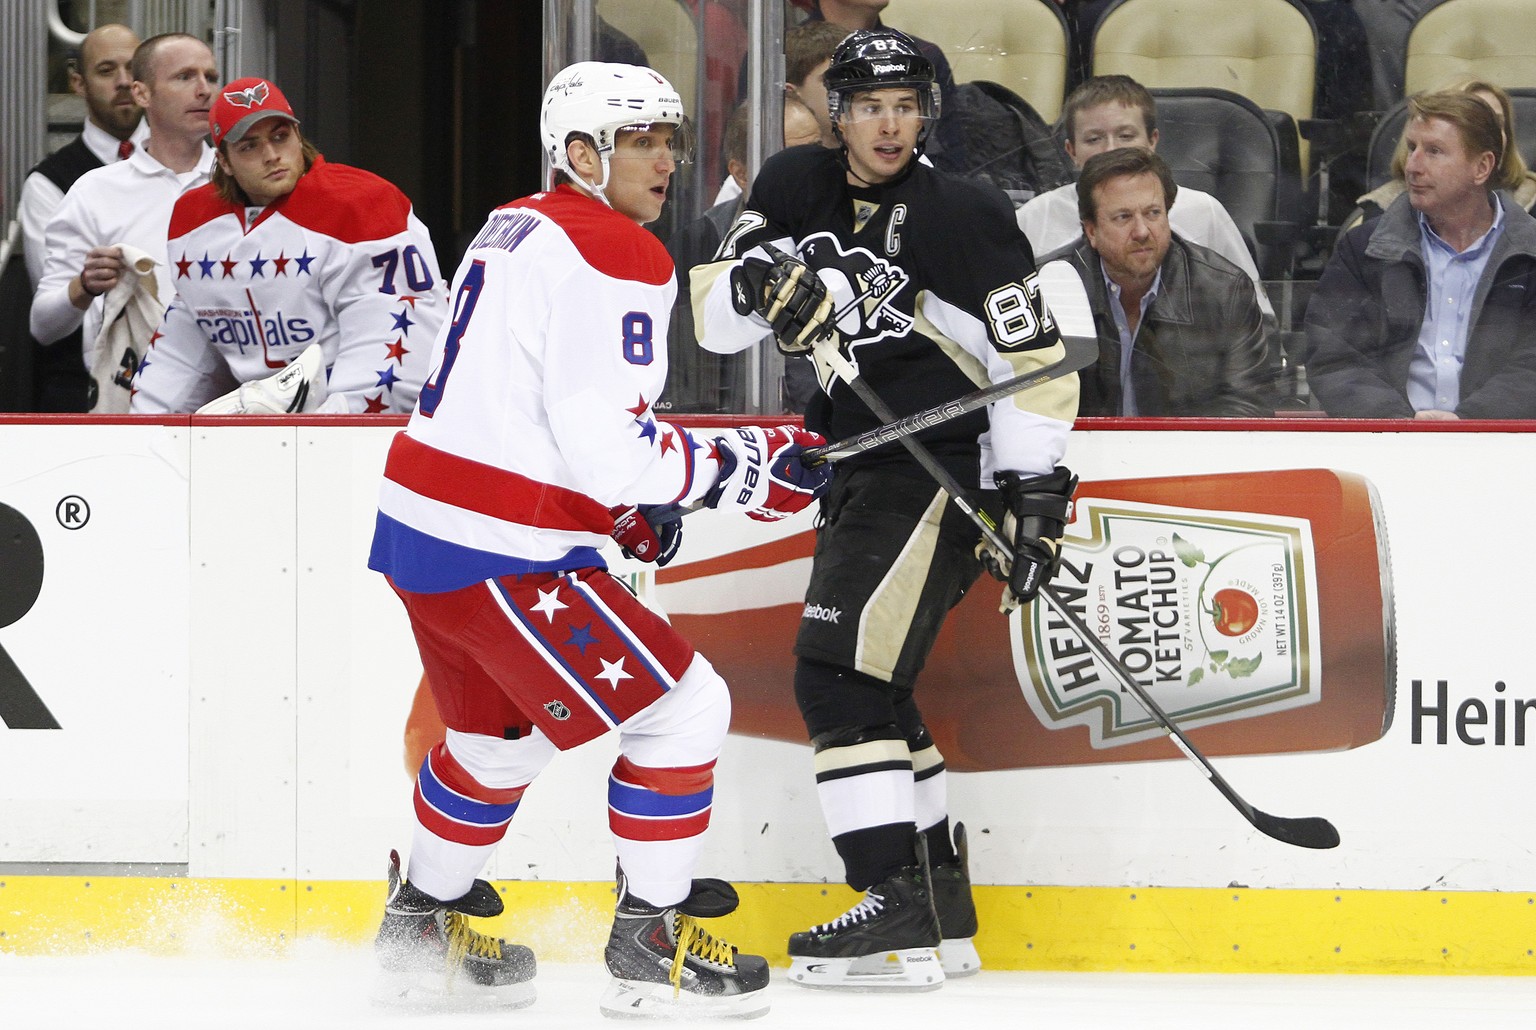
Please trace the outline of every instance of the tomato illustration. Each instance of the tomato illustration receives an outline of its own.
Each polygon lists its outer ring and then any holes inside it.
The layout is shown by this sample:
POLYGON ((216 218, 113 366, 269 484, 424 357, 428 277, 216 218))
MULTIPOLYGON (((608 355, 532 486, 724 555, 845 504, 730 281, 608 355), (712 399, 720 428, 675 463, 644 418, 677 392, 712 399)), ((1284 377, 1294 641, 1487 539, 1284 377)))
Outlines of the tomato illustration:
POLYGON ((1252 628, 1258 619, 1258 605, 1256 599, 1244 590, 1226 588, 1216 592, 1213 598, 1213 616, 1215 627, 1222 635, 1234 637, 1240 636, 1252 628))

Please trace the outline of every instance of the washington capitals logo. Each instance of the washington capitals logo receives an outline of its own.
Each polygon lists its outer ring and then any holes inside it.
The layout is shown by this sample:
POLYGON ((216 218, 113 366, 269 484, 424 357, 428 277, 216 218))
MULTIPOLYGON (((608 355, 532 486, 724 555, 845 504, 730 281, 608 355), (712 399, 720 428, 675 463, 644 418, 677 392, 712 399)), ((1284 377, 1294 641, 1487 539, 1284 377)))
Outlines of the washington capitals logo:
POLYGON ((265 81, 261 81, 243 90, 223 93, 223 98, 233 106, 243 108, 258 107, 265 103, 270 93, 269 85, 265 81))

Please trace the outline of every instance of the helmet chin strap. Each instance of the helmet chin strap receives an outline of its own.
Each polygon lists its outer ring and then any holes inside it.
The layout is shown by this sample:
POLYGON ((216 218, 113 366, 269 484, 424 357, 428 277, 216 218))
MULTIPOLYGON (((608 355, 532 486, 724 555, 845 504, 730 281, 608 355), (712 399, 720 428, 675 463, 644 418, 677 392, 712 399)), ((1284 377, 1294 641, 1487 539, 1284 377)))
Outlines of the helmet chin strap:
POLYGON ((597 156, 602 170, 602 179, 596 183, 588 182, 585 177, 573 167, 567 154, 559 168, 580 184, 592 196, 611 208, 612 204, 605 192, 610 178, 610 168, 608 155, 599 150, 594 146, 590 147, 597 156))

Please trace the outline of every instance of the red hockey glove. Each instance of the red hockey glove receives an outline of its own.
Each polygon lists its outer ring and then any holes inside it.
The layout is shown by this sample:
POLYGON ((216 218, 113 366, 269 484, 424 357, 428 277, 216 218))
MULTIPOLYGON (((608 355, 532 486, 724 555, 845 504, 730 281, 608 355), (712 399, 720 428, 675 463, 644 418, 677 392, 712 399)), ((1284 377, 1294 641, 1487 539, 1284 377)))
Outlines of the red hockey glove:
POLYGON ((652 505, 630 506, 619 505, 609 510, 615 522, 611 535, 620 545, 623 555, 664 567, 675 555, 680 547, 682 534, 682 511, 677 505, 652 505))
POLYGON ((789 425, 771 427, 742 426, 714 439, 721 465, 718 480, 703 500, 708 507, 716 507, 722 500, 745 509, 749 517, 761 521, 776 521, 801 511, 823 494, 831 480, 832 468, 827 462, 807 467, 801 460, 803 450, 826 442, 821 435, 789 425))

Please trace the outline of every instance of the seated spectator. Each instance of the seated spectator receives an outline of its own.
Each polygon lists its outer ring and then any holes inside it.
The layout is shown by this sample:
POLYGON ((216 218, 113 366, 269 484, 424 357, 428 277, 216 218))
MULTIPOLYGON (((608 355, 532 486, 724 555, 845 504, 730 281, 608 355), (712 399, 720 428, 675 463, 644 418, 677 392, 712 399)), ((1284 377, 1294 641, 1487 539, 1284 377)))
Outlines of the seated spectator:
MULTIPOLYGON (((1096 154, 1123 147, 1139 147, 1155 151, 1158 139, 1155 102, 1146 88, 1126 75, 1090 77, 1067 97, 1060 120, 1065 150, 1079 171, 1096 154)), ((1185 240, 1210 249, 1239 267, 1252 282, 1257 301, 1264 316, 1273 320, 1274 312, 1260 282, 1254 259, 1230 215, 1213 195, 1188 187, 1179 187, 1177 203, 1167 212, 1172 230, 1185 240)), ((1060 249, 1083 233, 1077 191, 1070 182, 1033 198, 1017 210, 1017 220, 1037 255, 1060 249)))
POLYGON ((207 182, 215 160, 204 138, 208 129, 205 111, 217 89, 218 75, 212 52, 199 38, 178 32, 151 37, 136 48, 130 64, 134 100, 143 110, 150 137, 126 159, 79 176, 47 225, 45 269, 34 294, 30 320, 32 336, 44 346, 61 345, 79 328, 84 366, 91 375, 84 410, 112 413, 128 410, 128 380, 148 344, 161 310, 176 290, 170 271, 160 263, 141 275, 126 257, 158 262, 164 252, 170 214, 177 197, 207 182), (129 315, 104 324, 108 298, 122 281, 124 288, 116 293, 114 310, 129 315))
POLYGON ((1083 235, 1073 245, 1042 257, 1041 264, 1062 258, 1074 266, 1082 278, 1096 324, 1099 347, 1097 366, 1080 372, 1080 416, 1268 416, 1274 414, 1266 331, 1249 281, 1242 270, 1209 249, 1173 235, 1167 215, 1180 192, 1166 163, 1147 147, 1126 147, 1097 154, 1084 164, 1077 186, 1083 235))
POLYGON ((819 127, 821 143, 834 149, 838 144, 832 131, 823 76, 830 64, 832 55, 837 46, 848 33, 842 26, 832 22, 814 20, 791 29, 785 34, 785 93, 802 101, 813 114, 819 127))
MULTIPOLYGON (((830 65, 832 53, 847 34, 846 30, 833 23, 817 20, 804 23, 789 30, 785 37, 785 95, 798 101, 812 116, 818 128, 820 142, 831 149, 839 146, 832 132, 828 111, 826 91, 822 83, 822 76, 830 65)), ((743 187, 734 175, 728 175, 714 199, 715 205, 740 198, 743 187)), ((785 104, 786 130, 785 145, 790 146, 788 131, 791 106, 785 104)))
MULTIPOLYGON (((1470 94, 1482 100, 1490 106, 1499 122, 1503 147, 1502 157, 1492 179, 1492 187, 1510 192, 1518 205, 1529 213, 1536 205, 1536 174, 1527 167, 1514 136, 1514 116, 1510 96, 1504 89, 1485 80, 1470 78, 1446 86, 1446 90, 1470 94)), ((1407 189, 1404 177, 1406 154, 1406 138, 1400 137, 1394 152, 1391 168, 1392 178, 1381 186, 1357 199, 1358 208, 1344 222, 1341 231, 1345 231, 1381 214, 1407 189)))
MULTIPOLYGON (((746 154, 750 107, 744 103, 734 111, 725 129, 724 157, 735 195, 712 206, 702 216, 682 226, 667 244, 676 268, 678 292, 669 329, 671 375, 666 392, 657 407, 672 411, 739 411, 744 402, 746 358, 742 355, 715 355, 698 347, 691 301, 690 268, 713 261, 719 245, 741 211, 751 180, 746 154), (716 368, 723 382, 712 397, 701 375, 706 366, 716 368)), ((820 144, 820 129, 815 115, 795 95, 784 95, 783 130, 785 147, 820 144)), ((817 385, 808 358, 786 359, 786 409, 802 412, 817 385)))
POLYGON ((1536 220, 1492 185, 1502 160, 1503 136, 1490 106, 1466 92, 1435 92, 1411 97, 1406 131, 1406 191, 1379 217, 1344 234, 1325 269, 1306 313, 1306 365, 1310 387, 1327 414, 1348 417, 1410 417, 1429 419, 1536 417, 1536 220))
POLYGON ((211 182, 177 200, 170 221, 166 254, 178 293, 133 379, 132 413, 193 412, 243 414, 315 411, 331 413, 410 413, 422 387, 435 334, 446 313, 447 300, 430 237, 401 190, 370 172, 327 162, 301 134, 298 121, 278 86, 260 78, 243 78, 216 94, 204 124, 216 148, 217 165, 211 182), (288 366, 302 358, 298 373, 288 366))

